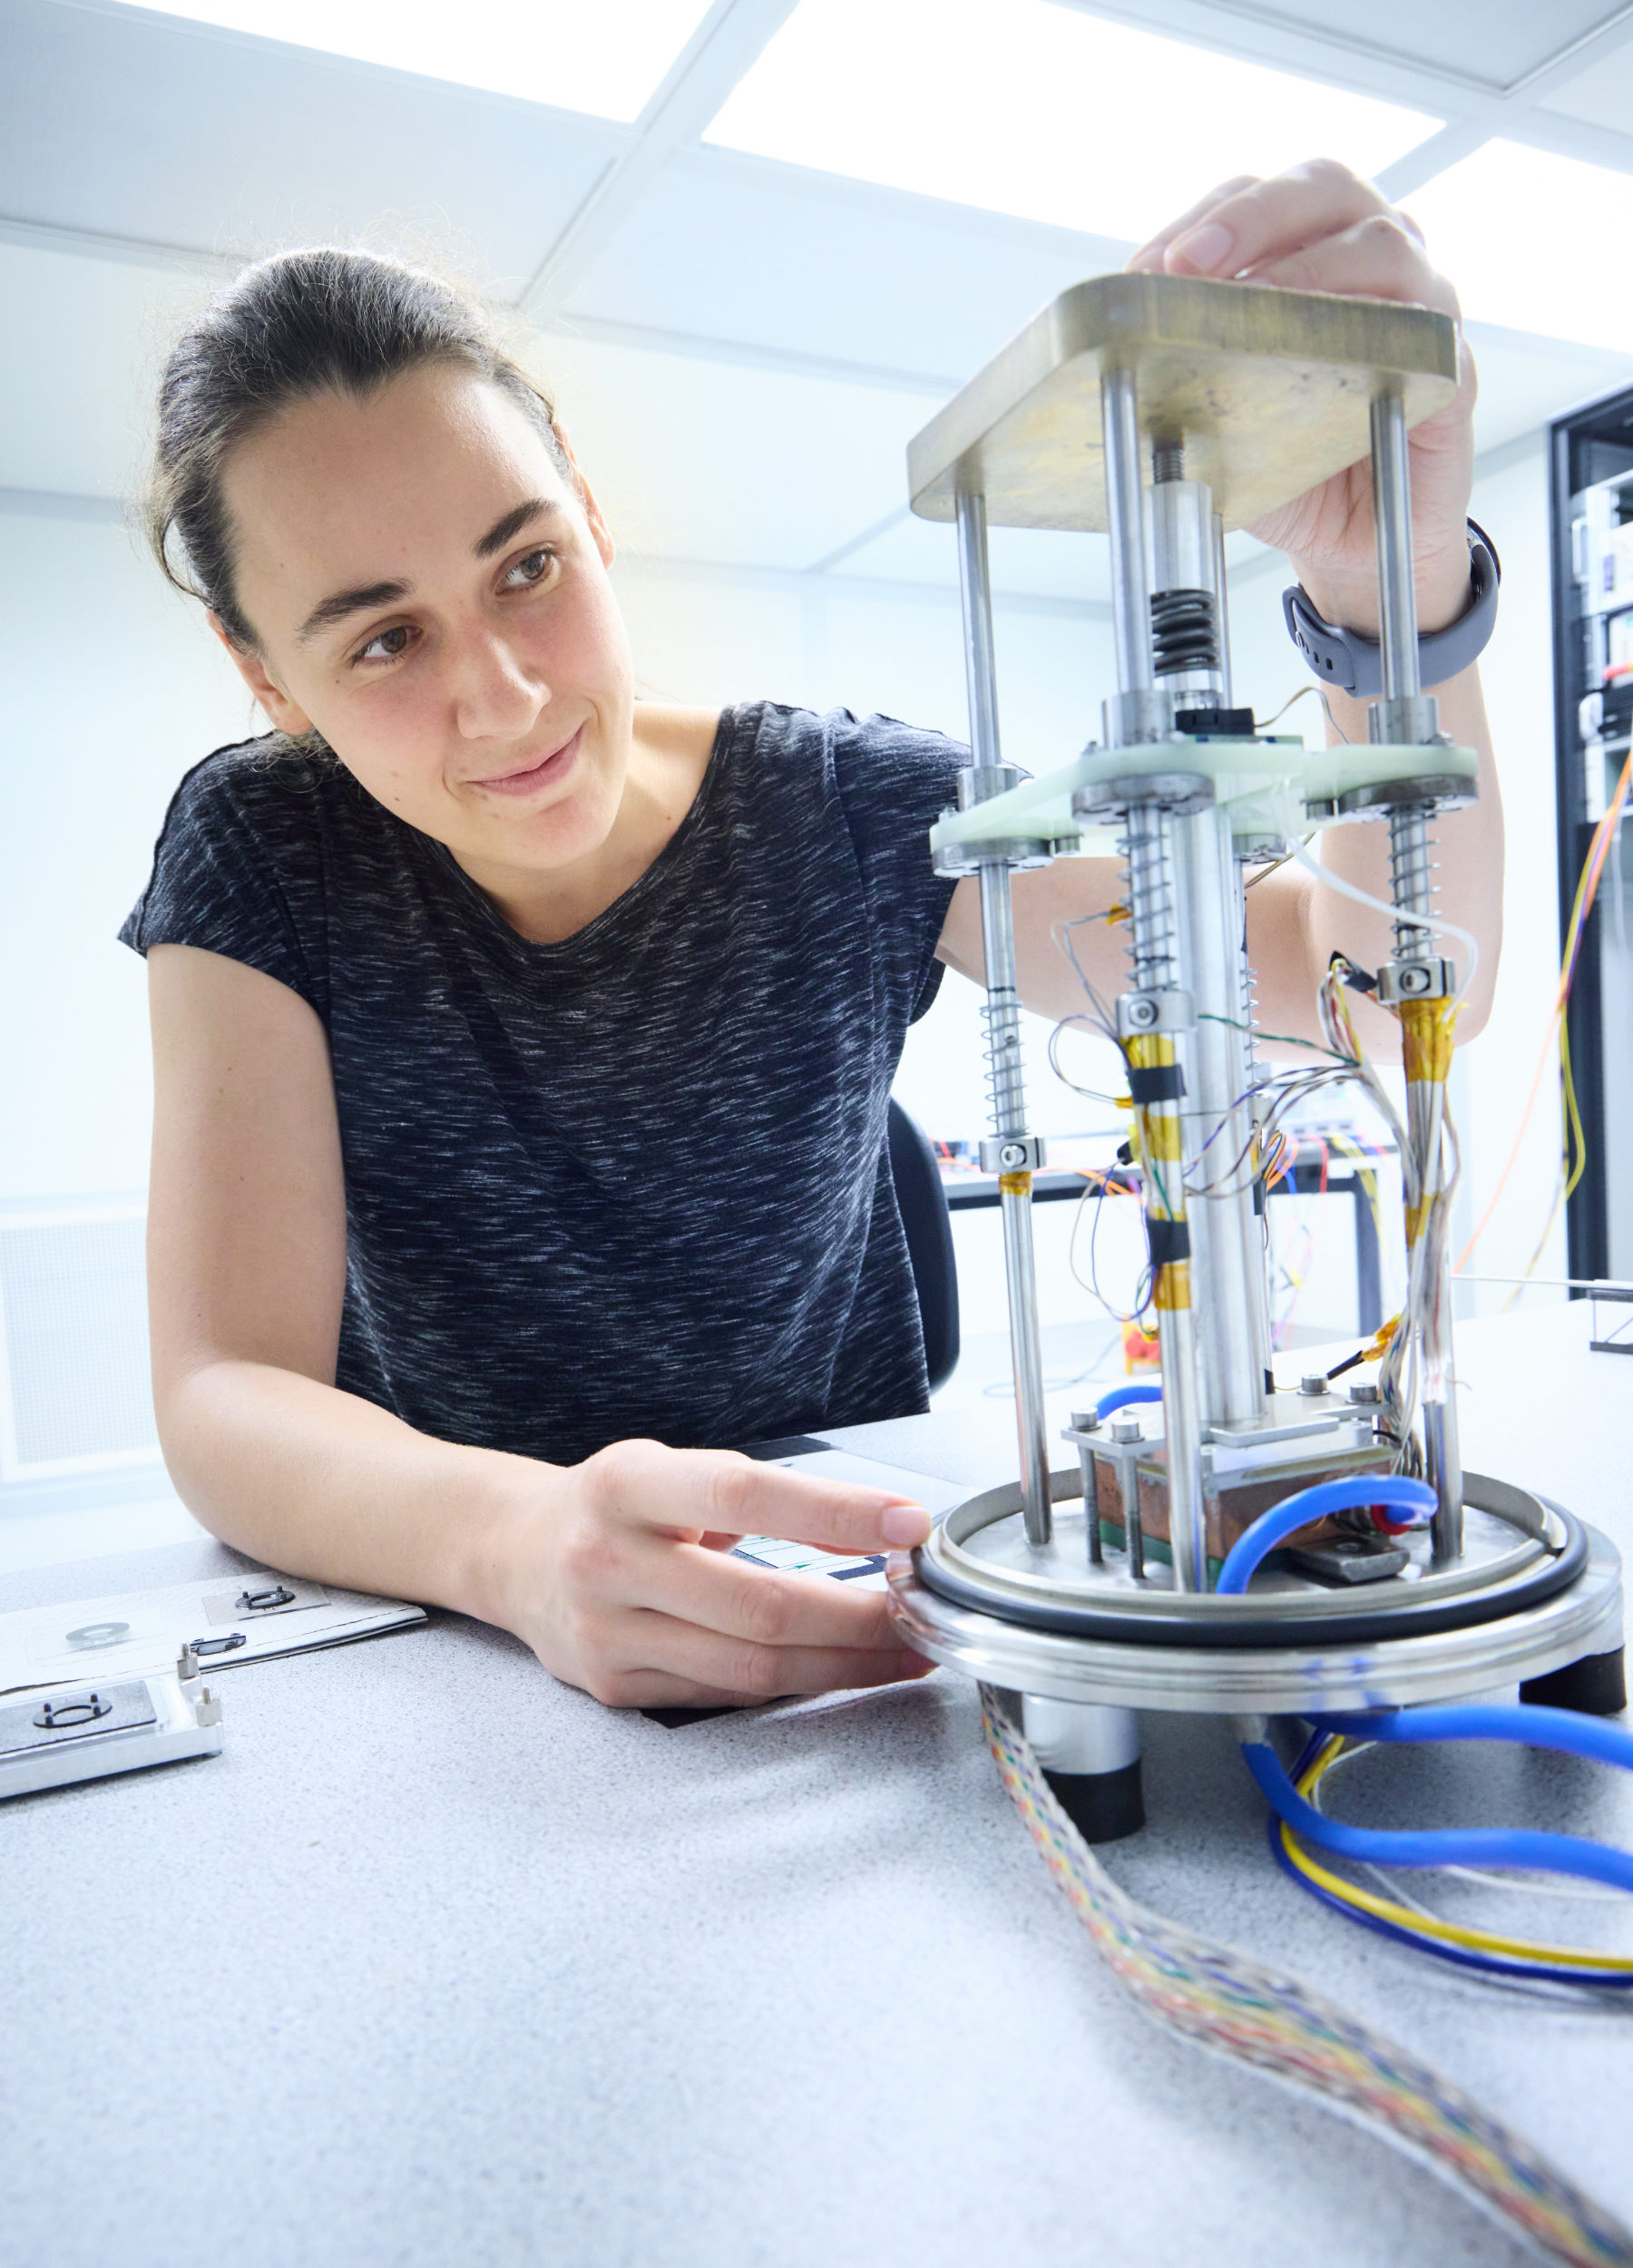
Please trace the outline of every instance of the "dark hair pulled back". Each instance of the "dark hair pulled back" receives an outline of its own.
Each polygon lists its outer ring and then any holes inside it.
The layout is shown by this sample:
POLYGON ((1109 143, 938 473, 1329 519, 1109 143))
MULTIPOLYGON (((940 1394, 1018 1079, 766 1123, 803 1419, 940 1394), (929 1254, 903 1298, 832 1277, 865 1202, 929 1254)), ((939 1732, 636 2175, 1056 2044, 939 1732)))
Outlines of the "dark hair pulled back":
POLYGON ((513 399, 543 432, 559 468, 571 473, 553 425, 553 406, 504 346, 477 299, 425 270, 372 252, 323 246, 281 252, 246 267, 184 330, 169 357, 160 388, 155 463, 144 515, 149 539, 167 579, 210 607, 232 641, 249 650, 258 642, 236 591, 234 533, 223 497, 223 474, 232 449, 289 403, 327 390, 365 396, 416 368, 440 362, 471 368, 513 399))

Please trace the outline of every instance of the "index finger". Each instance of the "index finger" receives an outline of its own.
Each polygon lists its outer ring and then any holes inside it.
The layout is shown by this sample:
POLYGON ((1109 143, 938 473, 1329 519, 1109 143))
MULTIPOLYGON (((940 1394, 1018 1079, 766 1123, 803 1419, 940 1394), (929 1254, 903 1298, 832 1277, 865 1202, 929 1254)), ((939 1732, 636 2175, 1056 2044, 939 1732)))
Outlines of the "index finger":
POLYGON ((662 1450, 655 1444, 627 1443, 618 1481, 618 1510, 627 1520, 696 1541, 705 1535, 761 1534, 832 1550, 864 1555, 914 1547, 925 1540, 932 1524, 925 1509, 898 1493, 797 1471, 729 1452, 662 1450))
POLYGON ((1164 265, 1170 273, 1242 277, 1263 262, 1293 254, 1390 209, 1382 193, 1336 161, 1316 158, 1267 180, 1257 181, 1213 205, 1199 223, 1172 236, 1165 248, 1164 265))
POLYGON ((1245 173, 1234 176, 1213 189, 1143 244, 1126 262, 1129 272, 1159 272, 1163 268, 1167 246, 1208 216, 1215 209, 1237 193, 1256 185, 1260 177, 1245 173))

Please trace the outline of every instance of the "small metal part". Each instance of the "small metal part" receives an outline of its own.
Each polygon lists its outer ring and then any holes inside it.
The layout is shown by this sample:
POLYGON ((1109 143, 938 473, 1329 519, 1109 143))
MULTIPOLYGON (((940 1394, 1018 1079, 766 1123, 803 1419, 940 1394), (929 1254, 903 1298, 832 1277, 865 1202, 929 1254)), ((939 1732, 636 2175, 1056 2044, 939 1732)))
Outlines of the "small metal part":
POLYGON ((1301 1376, 1299 1390, 1300 1395, 1313 1398, 1325 1395, 1329 1391, 1329 1382, 1325 1374, 1317 1373, 1301 1376))
POLYGON ((1393 961, 1383 963, 1378 970, 1378 998, 1384 1004, 1397 1004, 1403 1001, 1452 998, 1457 991, 1458 973, 1454 963, 1443 956, 1431 955, 1421 960, 1393 961))
MULTIPOLYGON (((995 865, 1018 871, 1039 868, 1051 864, 1058 852, 1053 838, 1004 837, 944 845, 933 854, 934 869, 938 875, 959 877, 979 874, 983 866, 995 865)), ((1079 847, 1075 840, 1068 847, 1073 852, 1079 847)))
POLYGON ((200 1675, 198 1652, 192 1644, 183 1641, 178 1657, 176 1672, 179 1680, 185 1684, 200 1675))
POLYGON ((1165 987, 1158 990, 1130 992, 1120 994, 1116 1004, 1119 1038, 1191 1031, 1196 1022, 1194 997, 1179 987, 1165 987))
POLYGON ((245 1612, 260 1612, 270 1611, 293 1603, 296 1594, 280 1583, 269 1588, 255 1591, 246 1590, 239 1595, 235 1604, 245 1612))
POLYGON ((197 1657, 215 1657, 236 1650, 248 1643, 246 1634, 240 1630, 220 1636, 201 1637, 189 1643, 189 1650, 197 1657))
POLYGON ((1289 1567, 1326 1585, 1342 1588, 1383 1580, 1399 1574, 1410 1564, 1410 1552, 1380 1536, 1355 1535, 1340 1535, 1306 1546, 1285 1548, 1285 1557, 1289 1567))
POLYGON ((1138 1416, 1117 1414, 1110 1421, 1110 1431, 1113 1442, 1123 1445, 1139 1442, 1143 1439, 1142 1424, 1138 1416))
POLYGON ((1045 1161, 1045 1147, 1041 1138, 1028 1134, 983 1138, 979 1147, 979 1160, 982 1170, 989 1174, 1042 1170, 1045 1161))
POLYGON ((1378 1406, 1381 1403, 1381 1395, 1379 1388, 1375 1383, 1362 1382, 1351 1385, 1348 1391, 1348 1398, 1352 1403, 1365 1406, 1378 1406))
POLYGON ((1433 696, 1416 693, 1405 696, 1384 697, 1373 702, 1368 710, 1368 739, 1371 744, 1385 746, 1433 746, 1445 739, 1440 728, 1438 702, 1433 696))
POLYGON ((1085 1411, 1075 1411, 1071 1413, 1071 1428, 1072 1432, 1093 1432, 1100 1429, 1101 1422, 1097 1407, 1091 1407, 1085 1411))

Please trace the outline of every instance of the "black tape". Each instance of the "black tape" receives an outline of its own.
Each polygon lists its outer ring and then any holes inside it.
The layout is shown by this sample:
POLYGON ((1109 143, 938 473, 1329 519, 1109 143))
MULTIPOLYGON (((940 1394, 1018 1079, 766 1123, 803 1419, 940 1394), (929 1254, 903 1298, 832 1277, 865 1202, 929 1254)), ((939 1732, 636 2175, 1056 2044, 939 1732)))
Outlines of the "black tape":
POLYGON ((1180 1100, 1186 1092, 1182 1070, 1178 1063, 1146 1069, 1131 1068, 1129 1072, 1131 1099, 1138 1107, 1180 1100))
POLYGON ((1147 1226, 1150 1264, 1156 1268, 1189 1259, 1191 1249, 1188 1222, 1148 1217, 1147 1226))

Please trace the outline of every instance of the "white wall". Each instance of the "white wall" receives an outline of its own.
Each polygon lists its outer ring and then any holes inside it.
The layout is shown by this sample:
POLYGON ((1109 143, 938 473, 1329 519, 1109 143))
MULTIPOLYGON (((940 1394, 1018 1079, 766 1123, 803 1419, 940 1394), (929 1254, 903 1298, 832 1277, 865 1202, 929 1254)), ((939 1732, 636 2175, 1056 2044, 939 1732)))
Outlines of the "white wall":
POLYGON ((251 703, 197 611, 167 589, 110 506, 64 499, 53 511, 0 511, 0 679, 6 689, 0 760, 0 1062, 5 1068, 5 1107, 0 1110, 0 1200, 141 1189, 147 1180, 151 1089, 142 964, 115 937, 145 878, 169 796, 186 767, 206 752, 249 729, 251 703))

